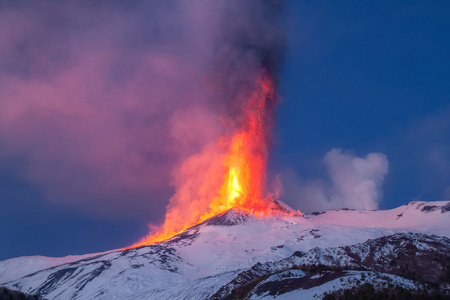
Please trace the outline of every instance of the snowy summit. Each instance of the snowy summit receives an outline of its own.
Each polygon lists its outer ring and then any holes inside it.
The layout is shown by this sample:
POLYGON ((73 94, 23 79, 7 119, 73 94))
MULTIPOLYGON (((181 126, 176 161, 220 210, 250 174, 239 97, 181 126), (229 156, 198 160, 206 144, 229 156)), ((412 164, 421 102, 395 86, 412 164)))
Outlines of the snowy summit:
POLYGON ((321 299, 326 294, 368 283, 380 288, 391 285, 414 291, 420 291, 432 285, 442 293, 449 289, 450 211, 450 201, 436 202, 415 202, 390 210, 381 211, 335 210, 304 215, 297 214, 281 203, 279 207, 283 213, 261 218, 232 209, 209 219, 164 242, 132 249, 63 258, 24 257, 0 261, 0 284, 9 288, 51 299, 224 299, 228 298, 269 299, 296 299, 300 297, 321 299))

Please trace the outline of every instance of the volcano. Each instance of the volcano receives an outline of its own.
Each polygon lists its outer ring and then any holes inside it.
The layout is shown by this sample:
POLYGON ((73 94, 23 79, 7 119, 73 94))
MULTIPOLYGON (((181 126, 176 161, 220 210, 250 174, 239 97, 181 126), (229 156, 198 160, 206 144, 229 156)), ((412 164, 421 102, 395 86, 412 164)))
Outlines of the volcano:
POLYGON ((276 213, 260 218, 241 210, 230 209, 206 220, 165 241, 135 248, 61 258, 37 257, 20 257, 0 262, 0 285, 48 299, 273 299, 321 299, 327 294, 339 293, 346 289, 369 285, 380 291, 402 289, 414 293, 438 293, 448 296, 450 284, 450 202, 413 202, 392 210, 364 211, 343 209, 302 215, 277 200, 272 208, 276 213))

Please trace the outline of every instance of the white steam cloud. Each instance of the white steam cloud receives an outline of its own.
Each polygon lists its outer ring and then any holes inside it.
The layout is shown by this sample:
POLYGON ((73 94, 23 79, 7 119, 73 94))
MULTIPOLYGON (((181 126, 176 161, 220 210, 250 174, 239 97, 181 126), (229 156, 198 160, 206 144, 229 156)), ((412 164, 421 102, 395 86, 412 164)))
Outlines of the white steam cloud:
POLYGON ((328 180, 318 179, 308 180, 304 180, 290 170, 283 174, 283 181, 285 192, 285 200, 292 205, 298 207, 304 212, 321 211, 329 209, 344 208, 361 209, 372 210, 377 209, 383 195, 382 186, 385 177, 388 173, 389 165, 386 155, 379 153, 370 153, 364 158, 355 156, 348 153, 344 153, 339 149, 333 149, 325 155, 323 161, 327 167, 328 180))

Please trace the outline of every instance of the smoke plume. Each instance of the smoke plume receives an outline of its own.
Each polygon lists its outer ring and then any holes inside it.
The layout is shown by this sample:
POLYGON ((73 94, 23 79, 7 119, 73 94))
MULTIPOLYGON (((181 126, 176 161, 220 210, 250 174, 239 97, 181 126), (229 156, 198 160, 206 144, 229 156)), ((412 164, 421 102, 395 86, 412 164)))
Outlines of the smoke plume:
MULTIPOLYGON (((173 216, 192 213, 188 204, 197 201, 204 206, 203 199, 218 187, 223 169, 220 159, 224 151, 216 141, 241 127, 244 107, 255 81, 265 71, 271 74, 275 82, 284 42, 278 26, 282 5, 277 1, 246 0, 247 1, 124 1, 28 2, 17 1, 2 5, 0 13, 0 163, 5 169, 39 188, 49 201, 97 216, 143 218, 154 220, 161 216, 169 195, 175 191, 168 208, 176 212, 173 216)), ((270 106, 266 117, 268 125, 271 120, 270 106)))

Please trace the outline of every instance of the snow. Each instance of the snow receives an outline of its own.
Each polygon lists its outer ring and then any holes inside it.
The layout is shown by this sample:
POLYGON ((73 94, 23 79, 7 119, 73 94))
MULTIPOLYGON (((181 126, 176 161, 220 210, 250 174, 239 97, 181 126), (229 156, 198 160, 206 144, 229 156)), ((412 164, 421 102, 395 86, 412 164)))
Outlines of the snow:
MULTIPOLYGON (((449 202, 415 202, 395 209, 383 211, 367 211, 335 210, 316 215, 275 215, 262 219, 243 217, 232 211, 217 222, 206 222, 187 230, 185 237, 179 236, 162 243, 125 251, 117 251, 60 258, 49 258, 37 256, 12 259, 0 262, 0 284, 29 293, 41 293, 48 299, 180 299, 186 298, 199 299, 208 298, 236 277, 239 273, 249 269, 257 263, 278 262, 291 256, 296 251, 306 252, 312 249, 318 253, 324 254, 324 248, 352 245, 396 233, 420 232, 450 237, 450 213, 443 209, 449 202), (424 210, 425 205, 432 208, 424 210)), ((307 299, 341 285, 340 281, 331 281, 319 287, 301 291, 303 297, 307 299)), ((300 291, 295 291, 281 296, 298 298, 300 291)), ((348 273, 347 278, 359 278, 362 273, 348 273)), ((327 256, 320 255, 315 263, 325 262, 327 256)), ((326 255, 338 256, 342 250, 334 250, 326 255)), ((424 244, 418 243, 418 247, 428 247, 424 244)), ((304 259, 317 259, 311 256, 304 259)), ((300 271, 296 276, 303 276, 300 271)))
POLYGON ((8 282, 13 280, 18 279, 24 276, 35 272, 41 270, 65 264, 101 254, 102 253, 92 253, 94 254, 78 255, 72 255, 58 258, 39 256, 21 257, 0 261, 0 282, 8 282))
POLYGON ((441 212, 450 205, 450 201, 420 202, 416 201, 391 210, 366 211, 362 210, 334 210, 325 212, 318 215, 308 215, 304 217, 322 224, 331 224, 345 226, 351 226, 374 227, 398 229, 406 229, 410 231, 414 231, 445 236, 450 237, 450 211, 441 212), (431 211, 423 211, 424 207, 432 207, 431 211))
MULTIPOLYGON (((389 283, 395 286, 399 286, 409 290, 416 290, 419 288, 413 281, 397 276, 389 274, 366 271, 346 271, 344 276, 327 282, 321 285, 306 289, 299 289, 279 295, 272 296, 267 294, 259 296, 253 295, 250 299, 254 300, 258 299, 265 300, 273 299, 282 300, 313 299, 322 299, 325 293, 329 293, 343 289, 343 290, 362 285, 365 283, 369 283, 375 286, 386 287, 389 283)), ((260 285, 266 282, 273 280, 273 276, 258 284, 260 285)))

